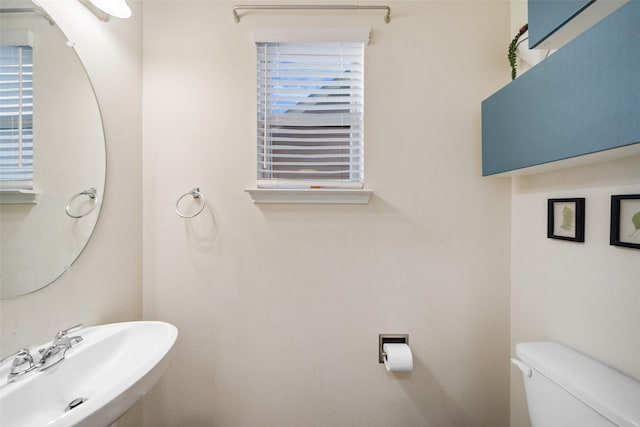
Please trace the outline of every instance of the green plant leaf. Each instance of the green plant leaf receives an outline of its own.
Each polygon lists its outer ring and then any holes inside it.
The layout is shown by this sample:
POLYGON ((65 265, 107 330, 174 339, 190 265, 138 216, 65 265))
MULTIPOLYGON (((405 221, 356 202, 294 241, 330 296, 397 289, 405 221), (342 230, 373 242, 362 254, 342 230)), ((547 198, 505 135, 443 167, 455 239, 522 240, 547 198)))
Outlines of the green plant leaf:
POLYGON ((562 223, 559 228, 567 232, 572 230, 573 229, 574 217, 574 213, 573 209, 572 209, 567 206, 566 205, 563 209, 562 214, 562 223))
POLYGON ((525 24, 518 32, 511 41, 508 48, 508 55, 507 55, 511 68, 511 77, 513 81, 516 77, 517 73, 517 59, 516 50, 519 44, 519 40, 522 35, 528 30, 528 24, 525 24))
POLYGON ((640 229, 640 210, 633 215, 633 216, 631 220, 635 228, 635 231, 628 237, 631 237, 635 235, 640 229))
POLYGON ((640 229, 640 211, 639 211, 635 213, 632 218, 632 222, 637 230, 640 229))

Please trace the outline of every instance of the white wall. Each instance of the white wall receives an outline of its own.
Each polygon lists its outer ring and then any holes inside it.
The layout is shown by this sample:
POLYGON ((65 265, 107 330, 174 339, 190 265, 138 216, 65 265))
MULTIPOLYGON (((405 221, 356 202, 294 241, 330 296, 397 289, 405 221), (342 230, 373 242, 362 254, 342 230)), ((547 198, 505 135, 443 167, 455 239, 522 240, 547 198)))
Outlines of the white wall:
POLYGON ((99 100, 107 141, 107 167, 106 190, 102 212, 92 239, 73 269, 47 288, 29 295, 0 301, 0 344, 2 357, 24 346, 45 342, 51 339, 56 331, 80 322, 86 325, 141 319, 141 313, 141 184, 141 6, 134 3, 134 17, 129 20, 112 20, 107 23, 99 22, 80 2, 61 0, 40 0, 70 38, 76 41, 79 54, 89 72, 99 100))
POLYGON ((509 8, 507 2, 392 2, 392 24, 384 25, 381 12, 244 13, 240 24, 233 24, 230 1, 145 1, 144 6, 143 174, 144 318, 170 321, 180 328, 174 363, 157 387, 145 399, 145 425, 306 426, 506 426, 508 422, 509 292, 509 181, 480 177, 480 102, 509 79, 503 51, 508 39, 509 8), (366 51, 366 185, 376 191, 369 205, 254 205, 243 191, 255 181, 255 51, 251 36, 253 27, 277 25, 372 26, 371 42, 366 51), (409 333, 416 369, 409 375, 389 375, 377 361, 377 334, 386 332, 409 333), (180 218, 172 211, 178 197, 198 184, 209 208, 193 221, 180 218))

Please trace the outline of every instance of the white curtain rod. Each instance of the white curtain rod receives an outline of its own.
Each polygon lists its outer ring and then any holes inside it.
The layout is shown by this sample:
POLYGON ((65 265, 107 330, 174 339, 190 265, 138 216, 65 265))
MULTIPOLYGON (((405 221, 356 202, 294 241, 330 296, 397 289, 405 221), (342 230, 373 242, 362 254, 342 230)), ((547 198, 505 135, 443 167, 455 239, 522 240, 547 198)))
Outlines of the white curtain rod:
POLYGON ((391 10, 389 6, 343 5, 235 5, 232 10, 234 22, 239 23, 240 19, 238 12, 238 10, 315 10, 386 10, 386 14, 384 18, 385 23, 389 23, 391 10))

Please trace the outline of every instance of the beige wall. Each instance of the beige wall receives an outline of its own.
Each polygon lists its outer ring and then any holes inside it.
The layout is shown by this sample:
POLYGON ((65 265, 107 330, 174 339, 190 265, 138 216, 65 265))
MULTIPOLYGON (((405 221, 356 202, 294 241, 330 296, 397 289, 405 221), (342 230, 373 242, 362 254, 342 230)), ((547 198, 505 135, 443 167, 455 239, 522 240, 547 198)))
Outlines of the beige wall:
POLYGON ((229 1, 148 1, 144 3, 143 180, 144 318, 171 321, 180 329, 173 366, 145 400, 145 426, 237 426, 504 426, 508 425, 509 289, 509 180, 480 178, 480 102, 509 78, 503 50, 508 36, 509 11, 507 2, 393 2, 392 23, 385 25, 380 12, 302 13, 245 13, 239 25, 233 23, 229 1), (366 185, 376 191, 369 205, 254 205, 243 190, 255 184, 255 65, 252 28, 273 25, 372 26, 371 42, 366 51, 366 185), (389 375, 377 361, 377 334, 385 332, 410 333, 416 368, 410 375, 389 375), (209 207, 193 221, 180 218, 172 211, 177 197, 199 184, 209 207))
POLYGON ((107 142, 107 169, 106 190, 102 212, 92 239, 73 269, 47 288, 29 295, 0 301, 0 336, 1 354, 6 355, 23 346, 49 341, 57 330, 82 322, 86 325, 141 319, 141 274, 141 98, 141 8, 134 2, 134 17, 130 20, 112 20, 107 23, 99 22, 80 2, 53 0, 39 0, 65 31, 69 39, 76 41, 79 54, 89 72, 96 91, 103 118, 107 142))

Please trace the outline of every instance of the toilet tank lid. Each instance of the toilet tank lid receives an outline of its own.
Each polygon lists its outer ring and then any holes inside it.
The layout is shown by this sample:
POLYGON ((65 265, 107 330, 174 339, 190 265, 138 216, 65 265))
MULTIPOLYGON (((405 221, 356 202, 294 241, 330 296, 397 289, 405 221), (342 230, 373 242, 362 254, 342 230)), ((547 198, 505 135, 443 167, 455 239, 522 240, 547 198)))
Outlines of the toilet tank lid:
POLYGON ((584 355, 555 342, 532 342, 516 344, 516 355, 534 370, 540 373, 614 423, 622 427, 640 427, 640 382, 634 380, 613 369, 584 355))

